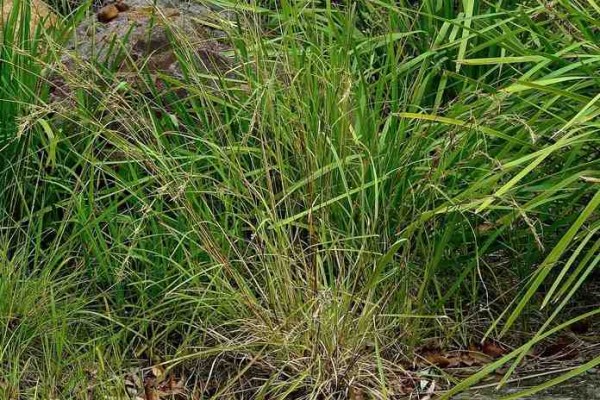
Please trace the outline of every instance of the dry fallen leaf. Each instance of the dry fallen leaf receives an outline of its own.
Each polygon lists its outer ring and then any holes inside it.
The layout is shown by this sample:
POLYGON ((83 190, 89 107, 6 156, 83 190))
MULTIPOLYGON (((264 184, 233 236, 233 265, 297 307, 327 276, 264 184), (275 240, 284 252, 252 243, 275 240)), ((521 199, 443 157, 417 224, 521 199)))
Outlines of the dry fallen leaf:
POLYGON ((184 379, 177 380, 173 374, 169 374, 168 379, 159 385, 158 388, 160 396, 170 396, 169 398, 176 396, 182 396, 186 394, 184 379))
POLYGON ((478 354, 474 352, 463 352, 465 353, 461 353, 460 359, 462 365, 470 367, 476 364, 478 364, 477 360, 470 355, 474 354, 478 354))
POLYGON ((389 381, 389 390, 390 388, 389 394, 391 398, 395 398, 399 396, 405 396, 409 395, 413 393, 415 389, 415 385, 414 378, 409 375, 405 375, 407 376, 398 377, 398 379, 393 379, 389 381))
POLYGON ((160 400, 160 397, 158 392, 156 388, 156 383, 155 378, 148 377, 145 381, 144 386, 144 388, 145 400, 160 400))
POLYGON ((450 356, 452 357, 447 357, 449 361, 448 369, 449 368, 455 368, 460 366, 461 365, 461 361, 460 356, 450 356))
POLYGON ((157 378, 158 380, 162 380, 159 378, 162 378, 165 372, 165 370, 163 366, 161 365, 155 365, 151 367, 151 371, 155 378, 157 378))
POLYGON ((173 374, 171 374, 169 378, 168 384, 168 388, 169 390, 173 390, 178 389, 178 381, 177 383, 173 374))
POLYGON ((482 352, 487 355, 494 358, 500 357, 506 353, 506 350, 504 349, 496 343, 490 340, 487 340, 483 343, 482 348, 482 352))
POLYGON ((450 360, 446 357, 438 353, 429 353, 431 354, 426 354, 424 357, 427 362, 432 365, 439 366, 437 367, 443 368, 448 367, 450 364, 450 360))
POLYGON ((552 357, 558 360, 564 360, 576 358, 579 354, 578 350, 572 346, 573 340, 568 337, 564 336, 559 338, 556 342, 545 347, 540 354, 541 357, 552 357))

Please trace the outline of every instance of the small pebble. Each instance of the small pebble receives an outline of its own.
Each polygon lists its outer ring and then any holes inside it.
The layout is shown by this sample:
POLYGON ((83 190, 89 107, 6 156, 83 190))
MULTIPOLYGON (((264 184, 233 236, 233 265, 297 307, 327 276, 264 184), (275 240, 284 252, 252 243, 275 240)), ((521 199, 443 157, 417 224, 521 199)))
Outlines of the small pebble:
POLYGON ((119 10, 115 4, 111 4, 106 6, 105 6, 100 9, 97 14, 97 18, 99 22, 101 22, 106 23, 111 21, 117 17, 119 13, 119 10))

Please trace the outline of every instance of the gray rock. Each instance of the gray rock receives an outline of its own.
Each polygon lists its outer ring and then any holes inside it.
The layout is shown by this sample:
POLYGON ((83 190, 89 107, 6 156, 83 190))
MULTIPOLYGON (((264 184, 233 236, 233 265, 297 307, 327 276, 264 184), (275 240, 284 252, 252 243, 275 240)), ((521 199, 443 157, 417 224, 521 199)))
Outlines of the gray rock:
POLYGON ((68 46, 69 53, 65 58, 65 63, 75 64, 79 61, 101 62, 106 66, 122 71, 136 71, 145 66, 151 72, 159 72, 180 75, 181 69, 177 62, 172 39, 177 37, 176 42, 187 43, 185 47, 198 57, 199 65, 204 66, 206 71, 223 71, 227 66, 227 60, 222 54, 228 47, 223 41, 223 33, 201 22, 208 20, 212 26, 218 24, 224 17, 215 10, 198 4, 177 2, 173 0, 124 0, 128 7, 126 11, 119 12, 115 18, 101 23, 97 15, 92 15, 86 19, 76 29, 73 38, 68 46))

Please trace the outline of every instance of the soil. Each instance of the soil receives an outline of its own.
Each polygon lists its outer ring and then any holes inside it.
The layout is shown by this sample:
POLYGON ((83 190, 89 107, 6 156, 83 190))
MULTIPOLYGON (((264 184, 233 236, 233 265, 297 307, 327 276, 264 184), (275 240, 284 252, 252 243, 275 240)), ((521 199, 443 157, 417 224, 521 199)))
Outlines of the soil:
MULTIPOLYGON (((520 399, 547 400, 593 400, 600 399, 600 369, 596 368, 573 378, 561 384, 526 397, 516 397, 520 399)), ((557 375, 549 375, 545 376, 511 383, 498 391, 494 390, 493 386, 479 389, 475 389, 455 397, 454 398, 458 400, 494 400, 516 395, 520 392, 541 384, 555 377, 557 375)))

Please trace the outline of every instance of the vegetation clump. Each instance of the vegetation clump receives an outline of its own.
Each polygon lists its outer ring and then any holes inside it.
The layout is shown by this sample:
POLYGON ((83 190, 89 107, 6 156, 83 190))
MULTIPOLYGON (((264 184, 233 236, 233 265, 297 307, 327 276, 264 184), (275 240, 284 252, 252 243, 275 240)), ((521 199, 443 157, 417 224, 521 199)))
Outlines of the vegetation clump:
POLYGON ((382 399, 414 394, 449 398, 496 374, 499 385, 542 368, 559 371, 524 394, 540 391, 600 364, 597 342, 600 178, 600 8, 591 0, 477 2, 473 1, 205 1, 201 4, 175 4, 178 13, 165 16, 160 5, 149 6, 142 30, 135 23, 136 4, 100 22, 84 4, 46 28, 19 29, 34 18, 34 7, 20 0, 3 24, 0 48, 0 398, 123 398, 382 399), (167 21, 184 18, 201 6, 203 11, 185 22, 202 34, 192 36, 167 21), (109 32, 98 50, 94 32, 109 32), (131 29, 111 28, 134 21, 131 29))

